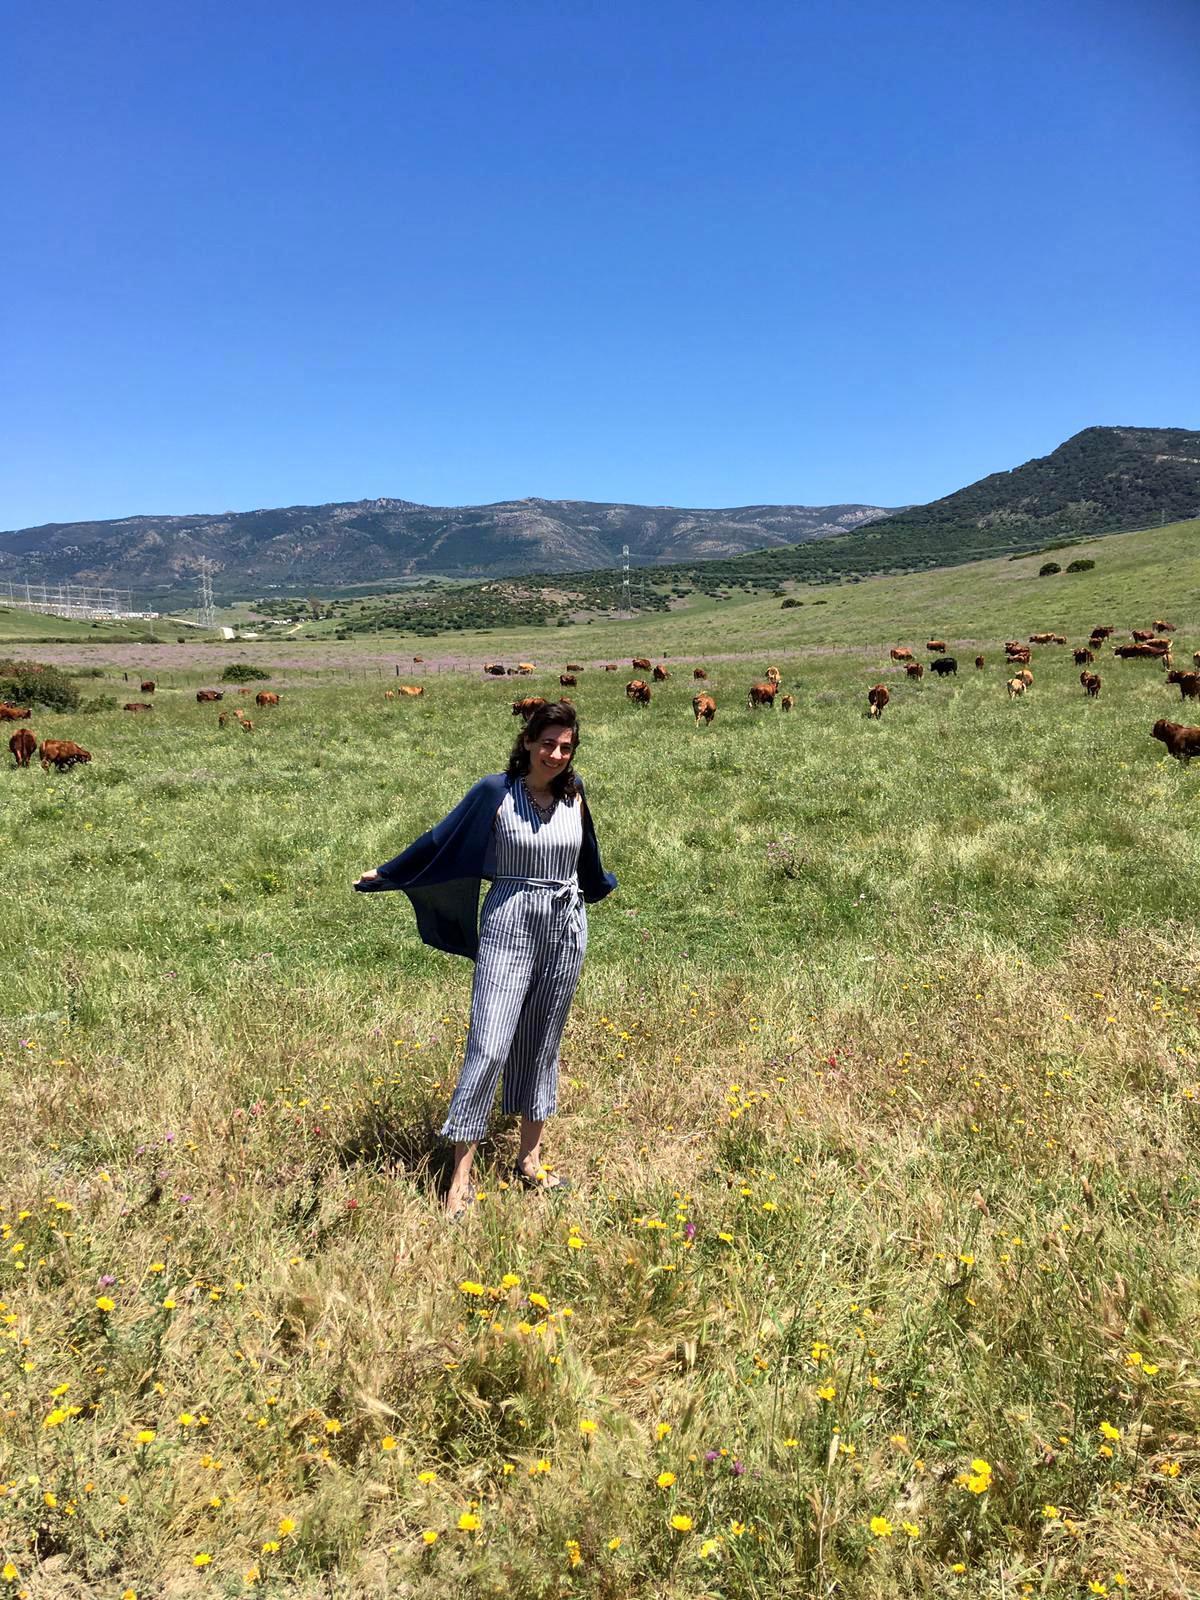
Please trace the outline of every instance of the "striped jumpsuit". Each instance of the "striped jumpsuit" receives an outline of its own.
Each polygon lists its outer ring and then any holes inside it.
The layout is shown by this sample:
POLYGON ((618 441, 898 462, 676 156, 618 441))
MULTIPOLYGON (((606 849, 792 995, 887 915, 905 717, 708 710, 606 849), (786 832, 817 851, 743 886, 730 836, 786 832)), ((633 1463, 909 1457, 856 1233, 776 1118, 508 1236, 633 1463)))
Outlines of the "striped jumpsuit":
POLYGON ((465 1059, 441 1134, 457 1142, 478 1142, 486 1132, 499 1077, 503 1074, 502 1112, 540 1122, 556 1110, 559 1046, 586 950, 587 920, 576 872, 583 835, 580 798, 556 804, 548 820, 535 810, 522 781, 508 788, 494 822, 495 872, 481 912, 479 948, 472 987, 471 1016, 465 1059))

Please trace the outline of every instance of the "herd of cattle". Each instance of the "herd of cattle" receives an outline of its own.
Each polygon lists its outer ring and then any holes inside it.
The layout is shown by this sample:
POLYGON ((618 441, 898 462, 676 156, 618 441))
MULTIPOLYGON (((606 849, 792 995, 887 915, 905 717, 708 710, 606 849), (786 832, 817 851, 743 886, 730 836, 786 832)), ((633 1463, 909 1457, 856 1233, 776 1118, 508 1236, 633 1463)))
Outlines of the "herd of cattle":
MULTIPOLYGON (((1166 669, 1166 682, 1179 688, 1182 701, 1200 700, 1200 650, 1192 656, 1193 669, 1181 670, 1174 668, 1171 645, 1172 623, 1159 618, 1152 629, 1133 629, 1130 642, 1111 645, 1112 656, 1120 660, 1143 659, 1160 661, 1166 669)), ((1014 674, 1005 681, 1010 701, 1022 697, 1034 686, 1030 646, 1066 646, 1068 641, 1061 633, 1032 633, 1026 642, 1008 639, 1004 644, 1005 667, 1014 674)), ((1079 680, 1086 697, 1094 699, 1101 693, 1102 677, 1092 670, 1098 654, 1117 630, 1111 626, 1094 627, 1086 645, 1072 649, 1074 664, 1082 668, 1079 680)), ((642 656, 630 658, 633 669, 650 677, 632 677, 623 690, 630 704, 643 709, 652 703, 652 686, 666 683, 672 675, 666 665, 642 656)), ((1151 736, 1163 743, 1170 754, 1185 763, 1200 752, 1200 728, 1161 719, 1154 724, 1151 736)), ((770 665, 761 681, 750 684, 746 703, 749 710, 774 709, 777 700, 783 712, 793 711, 796 697, 783 691, 780 668, 770 665)), ((72 740, 42 739, 40 746, 41 767, 63 771, 92 759, 88 751, 72 740)), ((927 640, 928 670, 938 677, 957 676, 958 660, 948 654, 945 639, 927 640)), ((32 730, 23 728, 14 733, 8 743, 17 767, 28 767, 40 745, 32 730)), ((891 663, 904 669, 906 679, 919 683, 927 669, 908 646, 893 646, 889 652, 891 663)), ((717 698, 708 690, 696 690, 691 703, 696 725, 713 723, 717 710, 717 698)), ((867 716, 878 721, 893 698, 891 688, 881 681, 867 690, 867 716)), ((482 668, 489 676, 530 676, 537 670, 531 661, 510 666, 488 661, 482 668)), ((512 713, 526 721, 547 702, 544 696, 526 696, 512 702, 512 713)), ((218 725, 223 729, 229 721, 251 733, 255 725, 240 709, 218 714, 218 725)), ((0 722, 29 720, 32 709, 0 702, 0 722)), ((425 686, 404 684, 385 691, 384 699, 422 697, 425 686)), ((583 665, 568 662, 559 675, 560 689, 576 687, 583 665)), ((280 694, 263 689, 254 698, 259 709, 279 706, 280 694)), ((225 696, 222 690, 200 689, 194 697, 199 705, 220 702, 225 696)), ((154 709, 148 701, 129 701, 122 710, 139 715, 154 709)), ((157 684, 148 678, 140 683, 141 694, 154 694, 157 684)), ((707 682, 707 670, 697 665, 692 672, 694 682, 707 682)), ((605 673, 621 670, 615 661, 602 664, 605 673)), ((976 670, 986 668, 986 657, 974 656, 976 670)))

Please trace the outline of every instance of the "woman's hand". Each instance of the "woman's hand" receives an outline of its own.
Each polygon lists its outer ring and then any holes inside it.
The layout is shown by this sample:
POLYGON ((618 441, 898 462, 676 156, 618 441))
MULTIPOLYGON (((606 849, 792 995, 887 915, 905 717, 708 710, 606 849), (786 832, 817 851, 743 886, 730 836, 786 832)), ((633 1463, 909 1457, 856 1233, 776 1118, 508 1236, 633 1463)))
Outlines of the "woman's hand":
POLYGON ((369 869, 361 874, 355 882, 354 887, 356 888, 361 885, 369 884, 378 881, 380 874, 376 869, 369 869))

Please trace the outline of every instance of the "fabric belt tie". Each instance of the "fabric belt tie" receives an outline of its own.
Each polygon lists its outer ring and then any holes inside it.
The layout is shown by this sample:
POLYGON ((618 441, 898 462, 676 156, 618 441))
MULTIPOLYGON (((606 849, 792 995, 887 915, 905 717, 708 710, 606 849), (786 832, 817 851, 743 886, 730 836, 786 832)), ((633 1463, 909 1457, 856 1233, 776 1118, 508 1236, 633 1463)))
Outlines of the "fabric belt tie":
POLYGON ((529 888, 551 892, 553 905, 564 909, 582 904, 582 893, 577 879, 565 880, 556 880, 504 874, 497 874, 493 879, 494 883, 510 882, 529 888))

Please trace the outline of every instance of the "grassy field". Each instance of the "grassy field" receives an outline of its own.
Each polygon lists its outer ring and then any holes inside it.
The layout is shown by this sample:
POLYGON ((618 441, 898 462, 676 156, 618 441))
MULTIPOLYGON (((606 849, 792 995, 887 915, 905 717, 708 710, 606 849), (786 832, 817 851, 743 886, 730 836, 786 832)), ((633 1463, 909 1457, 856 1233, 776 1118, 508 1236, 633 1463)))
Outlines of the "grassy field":
MULTIPOLYGON (((659 1596, 1178 1596, 1200 1592, 1199 887, 1196 769, 1177 766, 1148 735, 1158 716, 1189 720, 1159 666, 1100 660, 1102 698, 1085 701, 1067 650, 1034 650, 1034 690, 1010 705, 995 645, 1006 633, 1174 618, 1180 657, 1200 646, 1191 526, 1111 549, 1094 573, 1038 581, 1012 562, 824 593, 826 608, 755 602, 633 625, 554 630, 564 660, 664 649, 707 656, 718 720, 695 730, 683 670, 640 712, 623 701, 624 673, 581 675, 582 769, 618 894, 592 910, 590 951, 563 1050, 563 1089, 546 1152, 575 1188, 552 1202, 505 1186, 515 1131, 500 1121, 482 1154, 481 1199, 462 1227, 442 1222, 436 1137, 465 1037, 470 966, 420 946, 403 896, 354 897, 350 880, 401 847, 507 755, 513 683, 443 672, 417 702, 384 702, 380 683, 301 679, 249 734, 221 729, 190 692, 220 668, 182 667, 150 715, 34 716, 38 734, 79 738, 95 759, 70 773, 3 772, 3 1118, 0 1404, 0 1593, 46 1596, 659 1596), (912 687, 887 666, 887 645, 930 633, 984 643, 990 666, 912 687), (795 713, 746 711, 750 663, 721 658, 777 645, 795 713), (881 677, 895 694, 880 724, 866 721, 865 689, 881 677)), ((467 654, 547 657, 545 635, 456 641, 467 654)), ((127 693, 119 670, 84 693, 127 693)))

